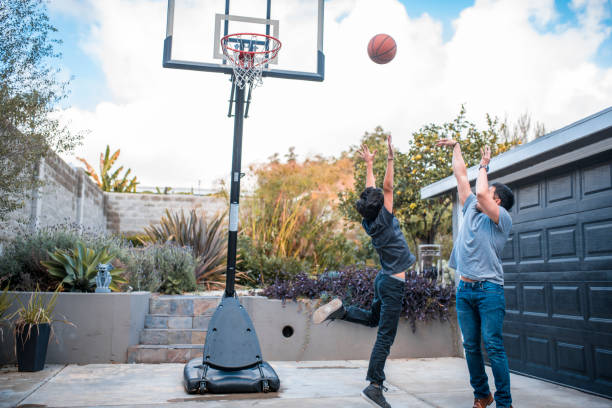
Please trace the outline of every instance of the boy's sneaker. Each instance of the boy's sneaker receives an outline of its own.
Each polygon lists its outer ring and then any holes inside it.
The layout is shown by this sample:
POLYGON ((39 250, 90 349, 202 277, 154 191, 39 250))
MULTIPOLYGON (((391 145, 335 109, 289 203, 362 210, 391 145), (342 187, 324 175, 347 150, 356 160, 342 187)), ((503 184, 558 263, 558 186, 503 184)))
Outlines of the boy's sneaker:
POLYGON ((387 402, 382 393, 384 388, 385 392, 387 389, 383 386, 378 387, 372 384, 371 384, 363 390, 361 394, 363 398, 375 407, 391 408, 391 405, 387 402))
POLYGON ((313 321, 315 324, 319 324, 326 320, 342 319, 346 313, 341 300, 336 298, 330 302, 320 307, 314 312, 313 317, 313 321))

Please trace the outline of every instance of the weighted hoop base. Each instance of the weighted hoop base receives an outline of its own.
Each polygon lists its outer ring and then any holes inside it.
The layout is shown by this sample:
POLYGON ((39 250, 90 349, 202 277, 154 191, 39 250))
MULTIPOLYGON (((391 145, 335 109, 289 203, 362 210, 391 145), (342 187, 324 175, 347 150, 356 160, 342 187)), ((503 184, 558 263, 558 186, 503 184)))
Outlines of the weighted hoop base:
POLYGON ((201 358, 195 358, 188 362, 184 368, 184 382, 185 390, 190 394, 203 394, 207 393, 220 394, 241 393, 274 392, 278 391, 280 387, 280 381, 274 369, 266 362, 262 362, 250 367, 237 370, 226 370, 215 368, 211 366, 203 364, 201 358))

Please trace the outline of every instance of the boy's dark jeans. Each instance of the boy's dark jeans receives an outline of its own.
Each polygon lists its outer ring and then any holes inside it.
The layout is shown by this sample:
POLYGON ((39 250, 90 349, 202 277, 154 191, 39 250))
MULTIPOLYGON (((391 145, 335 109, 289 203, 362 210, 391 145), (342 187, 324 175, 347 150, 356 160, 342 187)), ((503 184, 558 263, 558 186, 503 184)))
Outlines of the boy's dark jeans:
POLYGON ((344 320, 365 325, 369 327, 378 327, 377 338, 371 354, 366 380, 376 384, 382 385, 385 379, 384 368, 386 360, 390 352, 390 348, 394 341, 401 313, 405 288, 405 282, 389 275, 385 274, 380 271, 376 277, 374 283, 374 299, 370 309, 366 310, 355 307, 348 307, 344 320))
POLYGON ((488 355, 496 386, 495 400, 498 407, 510 407, 512 403, 510 388, 510 378, 508 364, 503 342, 502 333, 503 322, 505 314, 505 302, 503 286, 486 281, 469 283, 461 280, 457 289, 456 306, 458 320, 463 337, 463 342, 470 378, 470 382, 474 390, 474 398, 486 398, 490 392, 481 349, 481 338, 484 343, 488 355))

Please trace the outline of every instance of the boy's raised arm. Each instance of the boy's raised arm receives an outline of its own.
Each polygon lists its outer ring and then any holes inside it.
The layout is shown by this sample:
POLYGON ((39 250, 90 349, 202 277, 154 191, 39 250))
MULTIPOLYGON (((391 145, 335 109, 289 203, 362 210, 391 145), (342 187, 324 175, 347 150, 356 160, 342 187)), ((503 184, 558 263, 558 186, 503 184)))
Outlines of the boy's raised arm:
POLYGON ((373 172, 373 160, 377 152, 377 149, 372 153, 370 153, 369 149, 364 143, 359 151, 359 154, 366 163, 366 187, 375 187, 375 180, 373 172))
POLYGON ((388 137, 388 151, 387 164, 385 176, 383 184, 384 204, 385 208, 391 213, 393 212, 393 194, 394 172, 394 154, 393 147, 391 143, 391 134, 388 137))

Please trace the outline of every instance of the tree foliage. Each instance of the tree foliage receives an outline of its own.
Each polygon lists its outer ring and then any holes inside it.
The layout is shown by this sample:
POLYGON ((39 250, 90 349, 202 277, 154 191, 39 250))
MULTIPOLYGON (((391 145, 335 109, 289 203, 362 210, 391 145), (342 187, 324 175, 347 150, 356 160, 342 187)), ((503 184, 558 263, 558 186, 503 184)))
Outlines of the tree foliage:
MULTIPOLYGON (((439 138, 452 138, 460 141, 465 162, 468 167, 475 165, 480 161, 480 148, 486 145, 491 146, 492 155, 500 154, 510 149, 515 142, 502 140, 500 134, 504 127, 496 118, 486 117, 487 129, 479 130, 474 123, 467 120, 464 106, 454 120, 441 125, 429 124, 413 133, 407 152, 395 151, 394 203, 394 212, 415 248, 419 244, 433 243, 438 234, 449 234, 452 228, 451 213, 451 196, 440 196, 425 200, 420 199, 420 188, 452 175, 452 151, 434 147, 439 138)), ((357 157, 357 146, 353 146, 348 153, 354 160, 355 181, 353 189, 340 194, 341 203, 340 207, 347 218, 356 221, 361 220, 354 207, 354 203, 365 186, 365 163, 357 157)), ((367 144, 371 150, 379 150, 374 162, 374 173, 379 187, 381 186, 387 164, 386 155, 386 141, 388 133, 378 126, 373 133, 365 133, 360 142, 367 144)))
POLYGON ((258 180, 254 194, 243 200, 244 208, 241 212, 240 252, 241 258, 239 268, 258 282, 268 282, 278 276, 290 276, 302 271, 316 272, 353 262, 355 244, 345 237, 341 215, 336 211, 337 199, 336 191, 352 184, 352 163, 346 156, 339 159, 329 159, 319 156, 300 162, 291 148, 283 163, 277 154, 271 157, 267 163, 249 168, 258 180))
POLYGON ((136 192, 136 187, 138 183, 136 177, 129 179, 128 178, 131 172, 131 168, 128 168, 122 177, 120 173, 125 168, 121 165, 117 170, 111 171, 112 166, 114 165, 120 154, 120 149, 117 149, 111 156, 109 144, 107 146, 105 152, 100 154, 100 173, 98 175, 92 166, 83 158, 77 157, 77 159, 86 165, 86 174, 90 176, 103 191, 112 192, 136 192))
POLYGON ((36 164, 46 153, 49 147, 59 153, 69 151, 79 142, 81 135, 72 133, 52 115, 67 95, 68 81, 59 81, 58 76, 59 71, 52 63, 62 57, 56 49, 62 42, 52 36, 58 31, 50 24, 44 0, 0 0, 0 198, 0 219, 4 219, 9 212, 21 207, 24 198, 38 183, 33 176, 36 174, 36 164))

